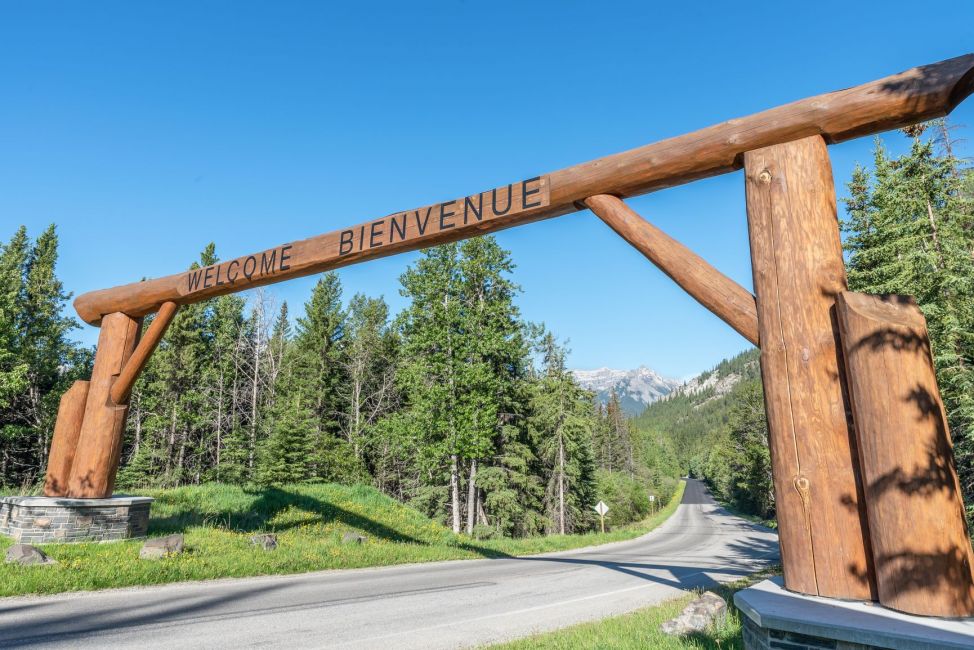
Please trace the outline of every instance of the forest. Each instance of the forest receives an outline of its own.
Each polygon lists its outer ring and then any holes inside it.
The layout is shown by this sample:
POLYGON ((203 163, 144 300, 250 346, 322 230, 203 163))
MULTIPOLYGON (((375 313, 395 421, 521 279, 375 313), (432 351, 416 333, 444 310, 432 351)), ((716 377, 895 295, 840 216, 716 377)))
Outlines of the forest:
MULTIPOLYGON (((876 137, 871 167, 857 166, 848 184, 841 222, 850 290, 875 294, 907 294, 915 297, 927 320, 937 375, 949 422, 958 472, 970 520, 974 504, 974 170, 959 156, 956 129, 943 119, 900 131, 910 146, 906 153, 892 157, 882 139, 876 137)), ((644 435, 654 432, 666 436, 680 463, 697 476, 705 478, 718 496, 743 512, 771 521, 775 515, 765 413, 756 349, 719 363, 711 372, 721 379, 733 375, 737 381, 729 391, 718 395, 712 387, 693 394, 679 394, 649 406, 635 424, 644 435)))
MULTIPOLYGON (((676 488, 679 469, 673 456, 654 439, 640 439, 614 398, 605 407, 578 386, 565 366, 566 348, 545 327, 524 321, 517 308, 513 261, 491 236, 427 250, 400 278, 400 290, 410 303, 394 316, 383 299, 355 293, 346 301, 338 274, 322 274, 296 318, 266 290, 221 297, 181 308, 133 391, 118 483, 121 491, 213 482, 261 486, 316 482, 366 483, 459 531, 482 538, 591 531, 598 519, 591 507, 600 499, 611 503, 610 526, 643 519, 650 511, 650 494, 666 501, 676 488)), ((20 227, 0 252, 0 483, 24 492, 36 491, 43 475, 59 397, 72 381, 89 375, 94 352, 72 341, 71 331, 79 325, 69 313, 68 296, 56 274, 58 239, 53 225, 34 240, 20 227)), ((189 268, 195 274, 219 261, 211 243, 189 268)))

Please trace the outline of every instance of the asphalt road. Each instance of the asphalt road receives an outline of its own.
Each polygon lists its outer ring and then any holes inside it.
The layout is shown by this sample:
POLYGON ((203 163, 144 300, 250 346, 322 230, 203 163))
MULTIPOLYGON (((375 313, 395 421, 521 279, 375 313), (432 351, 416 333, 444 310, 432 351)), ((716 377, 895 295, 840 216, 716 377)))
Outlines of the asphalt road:
POLYGON ((678 510, 662 527, 636 540, 552 554, 520 558, 461 561, 208 582, 30 598, 0 599, 0 647, 89 648, 237 648, 260 647, 315 648, 453 648, 479 645, 625 612, 665 600, 684 590, 744 576, 779 557, 776 534, 720 510, 699 481, 690 480, 678 510))

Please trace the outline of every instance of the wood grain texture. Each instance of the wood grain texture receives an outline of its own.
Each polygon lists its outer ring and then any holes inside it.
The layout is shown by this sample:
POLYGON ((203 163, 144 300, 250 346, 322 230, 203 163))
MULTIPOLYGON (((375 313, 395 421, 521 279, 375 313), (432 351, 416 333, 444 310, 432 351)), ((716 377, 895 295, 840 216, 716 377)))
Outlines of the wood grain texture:
POLYGON ((103 318, 81 431, 69 479, 68 495, 75 498, 104 498, 111 495, 117 469, 128 406, 116 404, 110 396, 112 386, 136 347, 141 327, 141 319, 133 318, 121 313, 112 313, 103 318))
POLYGON ((136 348, 112 386, 110 394, 111 401, 117 404, 127 404, 135 382, 164 335, 177 311, 179 306, 173 302, 167 302, 162 305, 139 342, 136 348))
POLYGON ((838 598, 869 600, 876 595, 855 448, 842 375, 834 310, 835 296, 847 288, 837 220, 833 179, 825 141, 820 135, 745 153, 745 181, 752 264, 761 344, 761 369, 764 386, 785 586, 792 591, 838 598))
POLYGON ((44 496, 61 497, 68 495, 69 478, 82 426, 89 389, 89 381, 76 380, 62 396, 60 401, 49 454, 44 487, 44 496))
POLYGON ((754 295, 720 272, 685 246, 669 236, 641 217, 616 196, 596 195, 585 200, 585 205, 619 235, 638 250, 701 304, 720 318, 753 344, 758 346, 759 338, 756 302, 754 295))
POLYGON ((76 299, 75 307, 83 321, 97 325, 104 313, 123 312, 135 318, 156 311, 166 300, 186 304, 252 287, 337 268, 365 260, 453 241, 572 212, 588 197, 599 194, 628 197, 731 171, 741 167, 744 152, 817 134, 830 143, 892 129, 946 114, 974 90, 974 53, 926 66, 916 68, 870 83, 806 99, 673 138, 557 171, 537 179, 542 194, 528 194, 526 202, 522 192, 513 191, 513 201, 522 205, 499 214, 505 207, 502 199, 492 217, 482 219, 449 217, 440 223, 440 206, 446 205, 448 212, 467 198, 492 197, 492 190, 463 199, 393 214, 383 218, 222 263, 209 269, 209 287, 192 289, 185 273, 83 294, 76 299), (269 262, 271 254, 276 254, 277 270, 257 271, 260 264, 269 262), (350 231, 354 247, 342 254, 344 235, 350 231), (424 228, 419 225, 428 208, 432 208, 432 222, 424 228), (249 278, 240 276, 245 264, 254 264, 249 278), (288 269, 280 269, 280 255, 288 254, 288 269), (399 236, 402 215, 406 215, 405 232, 399 236))
POLYGON ((883 606, 913 614, 952 617, 974 616, 974 561, 945 412, 936 379, 925 318, 912 298, 904 296, 875 296, 846 292, 838 296, 837 310, 857 438, 879 599, 883 606))

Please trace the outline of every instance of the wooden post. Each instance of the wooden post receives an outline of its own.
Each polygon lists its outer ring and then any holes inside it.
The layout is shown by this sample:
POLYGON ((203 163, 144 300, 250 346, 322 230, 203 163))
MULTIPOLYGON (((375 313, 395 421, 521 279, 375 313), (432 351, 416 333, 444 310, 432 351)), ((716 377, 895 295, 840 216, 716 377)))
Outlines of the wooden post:
POLYGON ((753 344, 758 345, 759 339, 755 298, 751 293, 723 274, 689 249, 641 217, 617 197, 608 195, 596 195, 586 199, 585 204, 612 229, 639 251, 701 304, 720 318, 753 344))
POLYGON ((112 386, 135 348, 141 329, 141 320, 117 312, 107 315, 103 318, 83 422, 69 480, 69 496, 77 498, 105 498, 111 495, 118 463, 128 406, 115 403, 110 396, 112 386))
POLYGON ((974 617, 974 561, 946 416, 937 384, 925 319, 913 299, 906 296, 872 296, 848 292, 838 295, 837 310, 860 456, 879 600, 885 606, 912 614, 952 617, 974 617))
POLYGON ((44 489, 45 496, 60 497, 68 495, 69 478, 82 425, 89 388, 89 381, 76 380, 61 398, 56 420, 47 467, 44 489))
POLYGON ((825 142, 821 136, 815 136, 751 151, 744 156, 748 216, 754 286, 757 300, 762 372, 768 421, 785 588, 799 592, 846 599, 874 600, 875 588, 854 438, 848 414, 834 312, 836 295, 847 288, 837 220, 833 179, 825 142))

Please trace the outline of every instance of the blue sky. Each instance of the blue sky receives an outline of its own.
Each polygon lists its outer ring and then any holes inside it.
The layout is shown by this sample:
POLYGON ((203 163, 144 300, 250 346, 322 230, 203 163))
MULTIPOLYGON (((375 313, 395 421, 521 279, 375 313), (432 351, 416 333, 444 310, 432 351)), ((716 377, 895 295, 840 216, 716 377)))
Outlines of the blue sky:
MULTIPOLYGON (((56 221, 63 246, 59 271, 69 292, 78 293, 182 270, 209 241, 227 258, 556 169, 819 93, 838 89, 974 50, 974 4, 966 1, 919 6, 914 2, 717 3, 581 2, 534 3, 112 2, 1 2, 0 7, 0 235, 4 240, 23 222, 34 236, 56 221)), ((687 377, 748 346, 744 340, 687 296, 587 211, 503 232, 497 239, 514 254, 523 314, 570 340, 574 368, 651 366, 672 377, 687 377)), ((742 174, 738 172, 634 199, 632 206, 743 285, 751 287, 742 174)), ((397 278, 417 254, 406 254, 343 269, 344 290, 384 296, 396 310, 403 305, 397 278)), ((856 161, 869 162, 872 142, 867 138, 830 148, 840 195, 856 161)), ((274 297, 299 307, 309 295, 313 277, 273 286, 274 297)), ((974 99, 953 114, 974 138, 974 99)), ((76 336, 93 344, 98 331, 87 327, 76 336)), ((895 151, 906 146, 894 133, 886 139, 895 151)))

